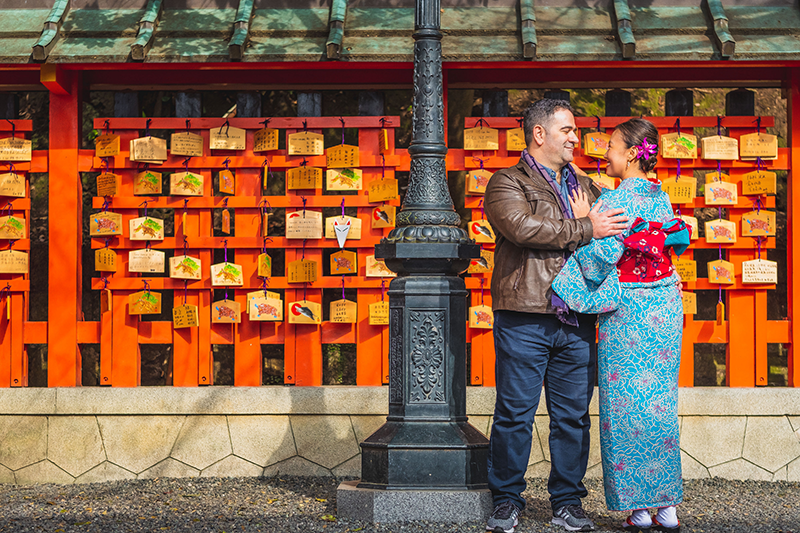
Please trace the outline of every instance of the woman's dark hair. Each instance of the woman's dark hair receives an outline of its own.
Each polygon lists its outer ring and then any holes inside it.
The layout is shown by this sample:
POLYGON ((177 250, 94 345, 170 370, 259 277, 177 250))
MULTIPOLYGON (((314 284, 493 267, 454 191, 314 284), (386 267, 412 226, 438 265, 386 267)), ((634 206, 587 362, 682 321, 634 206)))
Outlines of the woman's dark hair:
POLYGON ((646 139, 649 144, 655 145, 655 149, 654 153, 645 159, 639 158, 636 159, 642 171, 648 173, 656 167, 657 160, 659 133, 653 124, 645 119, 637 118, 633 118, 615 127, 620 132, 627 148, 638 146, 646 139))

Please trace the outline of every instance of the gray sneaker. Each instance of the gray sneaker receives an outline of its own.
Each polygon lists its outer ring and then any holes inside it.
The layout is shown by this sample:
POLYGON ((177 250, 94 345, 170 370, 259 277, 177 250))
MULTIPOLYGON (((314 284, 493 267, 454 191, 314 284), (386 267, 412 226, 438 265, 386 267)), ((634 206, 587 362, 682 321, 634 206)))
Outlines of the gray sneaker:
POLYGON ((595 530, 595 526, 591 519, 586 516, 581 506, 577 505, 567 505, 561 507, 554 512, 552 523, 556 525, 560 525, 569 531, 581 531, 586 532, 595 530))
POLYGON ((514 533, 515 528, 518 524, 518 517, 521 510, 511 502, 507 501, 497 505, 487 522, 485 530, 494 533, 514 533))

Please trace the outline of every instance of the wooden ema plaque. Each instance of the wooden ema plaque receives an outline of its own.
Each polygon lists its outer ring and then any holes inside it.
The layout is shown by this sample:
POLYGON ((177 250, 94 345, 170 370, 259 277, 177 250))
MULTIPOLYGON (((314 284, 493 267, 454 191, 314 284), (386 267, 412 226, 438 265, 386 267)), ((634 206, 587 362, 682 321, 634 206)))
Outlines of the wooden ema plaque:
POLYGON ((615 178, 610 178, 604 173, 597 174, 596 172, 589 176, 595 184, 603 190, 612 190, 616 189, 617 184, 615 178))
POLYGON ((661 136, 661 157, 671 159, 693 159, 697 158, 697 139, 694 135, 683 133, 670 133, 661 136))
POLYGON ((705 201, 706 205, 735 205, 738 201, 738 193, 736 184, 722 181, 716 181, 718 182, 707 183, 705 187, 705 201))
POLYGON ((761 259, 756 259, 742 262, 742 283, 749 284, 777 284, 778 280, 778 267, 777 262, 761 259))
POLYGON ((693 202, 696 194, 696 180, 693 178, 681 178, 677 180, 674 178, 669 178, 662 183, 662 189, 669 197, 671 204, 687 204, 693 202))
POLYGON ((381 129, 379 132, 378 145, 379 153, 384 155, 390 152, 390 138, 389 133, 387 129, 381 129))
POLYGON ((133 195, 160 195, 162 192, 162 174, 160 173, 146 170, 137 174, 134 180, 133 191, 133 195))
POLYGON ((712 171, 714 172, 709 172, 705 174, 705 183, 708 184, 718 182, 730 182, 730 176, 725 173, 720 173, 716 171, 712 171))
POLYGON ((492 177, 492 173, 483 169, 468 171, 466 178, 467 187, 466 188, 467 194, 476 195, 482 195, 484 194, 490 178, 492 177))
POLYGON ((358 147, 350 145, 343 144, 328 148, 326 156, 326 165, 328 169, 351 168, 360 166, 360 157, 358 147))
POLYGON ((209 136, 209 146, 211 150, 245 150, 246 146, 246 130, 224 125, 219 128, 211 128, 209 136))
POLYGON ((697 268, 696 261, 687 259, 677 259, 673 261, 673 267, 680 277, 682 282, 692 282, 697 280, 697 268))
POLYGON ((750 160, 758 158, 768 160, 777 159, 778 153, 778 147, 777 136, 764 133, 753 133, 741 136, 739 141, 740 155, 743 160, 750 160))
POLYGON ((289 156, 300 155, 324 155, 324 135, 311 132, 298 132, 287 135, 287 151, 289 156))
POLYGON ((357 259, 357 252, 342 250, 331 255, 330 260, 330 269, 331 275, 352 274, 357 273, 358 264, 357 259))
POLYGON ((372 229, 391 228, 395 228, 396 211, 396 207, 391 205, 384 205, 374 208, 372 212, 371 223, 372 229))
POLYGON ((26 232, 25 219, 12 216, 5 216, 0 218, 0 239, 20 239, 24 238, 26 232))
POLYGON ((226 194, 235 194, 235 177, 233 171, 229 170, 223 170, 218 173, 219 183, 219 192, 226 194))
POLYGON ((471 259, 467 272, 476 274, 492 272, 494 265, 494 253, 493 251, 481 249, 479 258, 471 259))
POLYGON ((204 179, 201 173, 183 172, 178 173, 174 173, 170 175, 170 195, 183 196, 203 196, 203 191, 204 179))
POLYGON ((229 209, 223 209, 222 214, 221 227, 221 231, 226 234, 231 234, 231 217, 229 209))
POLYGON ((488 329, 493 329, 493 313, 491 307, 484 305, 480 305, 476 306, 469 307, 469 328, 488 329))
POLYGON ((199 157, 203 156, 203 136, 187 132, 176 132, 171 135, 170 140, 170 153, 174 156, 199 157))
POLYGON ((95 140, 95 155, 100 158, 117 156, 120 152, 120 136, 113 134, 100 134, 95 140))
POLYGON ((27 253, 14 250, 4 250, 0 252, 0 273, 28 273, 29 269, 29 257, 27 253))
POLYGON ((250 321, 283 321, 283 301, 272 293, 263 291, 257 291, 248 295, 248 313, 250 321))
POLYGON ((292 302, 287 305, 288 311, 289 324, 320 324, 322 317, 322 309, 320 304, 306 300, 292 302))
POLYGON ((241 323, 241 304, 235 301, 226 299, 218 301, 212 303, 212 314, 211 318, 212 323, 241 323))
POLYGON ((211 266, 211 276, 212 286, 221 286, 225 287, 232 286, 243 286, 243 274, 241 265, 230 263, 220 263, 211 266))
POLYGON ((350 227, 346 237, 349 240, 360 240, 362 233, 362 223, 361 219, 355 217, 345 216, 344 219, 340 216, 336 216, 332 217, 328 217, 325 222, 325 239, 337 239, 335 224, 341 225, 349 223, 350 227))
POLYGON ((506 131, 506 137, 507 151, 524 151, 527 147, 525 140, 524 133, 522 128, 513 128, 506 131))
POLYGON ((0 161, 18 161, 23 162, 32 160, 32 142, 23 138, 11 137, 0 139, 0 161))
POLYGON ((286 214, 286 226, 285 235, 287 239, 322 239, 322 213, 318 211, 306 210, 291 212, 286 214))
POLYGON ((705 238, 707 243, 712 244, 728 244, 735 243, 737 240, 736 224, 732 221, 721 219, 716 219, 705 223, 705 238))
POLYGON ((130 295, 128 299, 128 312, 130 315, 161 314, 161 294, 159 293, 148 291, 140 291, 130 295))
POLYGON ((777 173, 764 170, 747 173, 742 176, 742 195, 748 195, 775 194, 777 190, 777 173))
POLYGON ((715 136, 705 137, 701 139, 702 156, 704 159, 723 160, 739 160, 739 149, 737 139, 716 135, 715 136))
POLYGON ((257 273, 258 277, 263 277, 268 278, 272 277, 272 259, 270 255, 266 253, 263 253, 258 255, 258 269, 257 273))
POLYGON ((291 190, 308 189, 322 189, 322 179, 323 173, 321 168, 304 166, 288 169, 286 171, 286 175, 287 189, 291 190))
POLYGON ((376 259, 374 255, 366 256, 366 277, 396 277, 396 273, 392 271, 385 265, 384 261, 376 259))
POLYGON ((398 196, 398 181, 394 179, 385 178, 383 179, 371 181, 368 186, 368 194, 369 202, 373 203, 389 201, 396 199, 398 196))
POLYGON ((717 260, 708 263, 708 282, 714 284, 726 284, 730 285, 735 283, 734 264, 723 260, 717 260))
POLYGON ((24 175, 16 172, 0 173, 0 196, 19 197, 26 197, 26 184, 24 175))
POLYGON ((147 217, 142 217, 129 220, 129 240, 164 240, 164 223, 162 219, 147 217))
POLYGON ((187 304, 183 304, 173 308, 173 327, 176 329, 199 326, 199 317, 198 306, 187 304))
POLYGON ((327 190, 361 190, 363 186, 362 172, 360 169, 344 168, 328 169, 326 172, 326 186, 327 190))
POLYGON ((684 221, 688 228, 690 233, 690 240, 695 240, 699 238, 699 234, 698 229, 699 228, 697 219, 694 217, 685 215, 681 215, 679 218, 684 221))
POLYGON ((121 176, 117 174, 105 172, 98 175, 96 183, 97 196, 103 197, 108 196, 115 196, 119 194, 121 183, 121 176))
POLYGON ((171 257, 170 260, 170 267, 169 276, 174 279, 201 280, 201 267, 202 263, 200 259, 194 257, 183 255, 171 257))
POLYGON ((100 313, 102 314, 110 311, 111 307, 111 300, 112 298, 110 289, 101 289, 100 296, 100 313))
POLYGON ((357 303, 346 299, 334 301, 330 303, 330 322, 335 323, 352 324, 357 322, 357 303))
POLYGON ((611 136, 605 133, 598 131, 586 133, 583 138, 583 151, 586 156, 598 158, 603 158, 608 149, 608 145, 611 136))
POLYGON ((115 251, 107 248, 100 248, 95 251, 95 270, 102 272, 117 272, 117 265, 116 261, 117 255, 115 251))
POLYGON ((290 283, 298 283, 313 282, 318 279, 318 263, 315 261, 307 259, 301 259, 289 263, 287 281, 290 283))
POLYGON ((741 224, 741 233, 743 237, 775 236, 776 232, 776 213, 771 211, 761 210, 748 212, 742 215, 741 224))
POLYGON ((158 250, 147 249, 143 250, 133 250, 128 253, 128 271, 132 273, 163 273, 165 270, 165 253, 158 250))
POLYGON ((495 236, 490 224, 486 219, 471 221, 468 226, 470 238, 474 239, 478 243, 495 243, 495 236))
POLYGON ((689 292, 684 291, 682 296, 683 314, 688 315, 695 315, 697 312, 697 303, 696 294, 689 292))
POLYGON ((368 319, 369 325, 376 326, 389 326, 389 301, 379 301, 368 305, 369 318, 368 319))
POLYGON ((131 140, 130 143, 130 162, 136 162, 156 164, 161 164, 167 160, 167 144, 165 139, 150 136, 131 140))
POLYGON ((499 134, 498 129, 482 127, 464 129, 464 150, 499 150, 499 134))
POLYGON ((269 128, 265 128, 255 132, 254 137, 254 147, 253 152, 255 153, 276 150, 279 148, 279 132, 277 129, 269 128))
POLYGON ((122 216, 123 215, 107 211, 103 211, 90 216, 90 236, 104 236, 121 235, 123 234, 122 225, 122 216))

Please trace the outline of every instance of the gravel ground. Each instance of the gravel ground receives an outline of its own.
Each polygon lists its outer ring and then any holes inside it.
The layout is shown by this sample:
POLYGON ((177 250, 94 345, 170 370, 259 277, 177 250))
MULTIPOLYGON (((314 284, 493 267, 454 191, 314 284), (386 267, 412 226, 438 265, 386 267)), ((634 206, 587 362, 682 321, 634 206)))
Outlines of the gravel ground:
MULTIPOLYGON (((237 532, 451 532, 482 532, 484 523, 439 524, 434 521, 397 524, 372 524, 336 519, 336 488, 339 481, 329 478, 287 478, 181 479, 159 479, 75 485, 0 486, 0 531, 17 533, 45 531, 50 533, 85 532, 157 532, 164 531, 232 533, 237 532)), ((740 482, 715 479, 685 482, 685 503, 678 509, 684 532, 800 533, 800 483, 778 482, 740 482)), ((532 480, 526 493, 529 504, 522 515, 518 533, 565 531, 549 524, 550 515, 544 480, 532 480)), ((622 531, 618 525, 624 517, 621 513, 610 513, 605 509, 601 482, 590 479, 587 483, 590 493, 584 501, 585 510, 596 520, 600 532, 622 531)))

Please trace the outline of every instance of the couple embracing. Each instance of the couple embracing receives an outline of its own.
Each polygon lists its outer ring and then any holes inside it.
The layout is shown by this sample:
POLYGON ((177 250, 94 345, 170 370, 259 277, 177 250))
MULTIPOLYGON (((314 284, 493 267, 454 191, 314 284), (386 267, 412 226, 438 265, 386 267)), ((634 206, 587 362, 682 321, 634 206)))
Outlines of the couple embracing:
POLYGON ((551 469, 548 483, 554 523, 570 531, 592 531, 596 527, 580 505, 587 492, 582 482, 588 463, 590 428, 589 406, 598 370, 600 417, 600 439, 607 508, 628 513, 621 527, 632 533, 656 531, 676 533, 681 529, 674 508, 683 500, 677 412, 677 382, 682 333, 682 309, 679 279, 671 264, 671 252, 682 253, 689 243, 689 234, 683 222, 674 218, 669 200, 657 180, 647 177, 657 161, 658 132, 649 121, 633 118, 614 129, 606 155, 608 176, 622 178, 619 188, 602 193, 592 180, 571 164, 578 139, 574 116, 568 102, 546 99, 533 103, 524 113, 526 149, 517 165, 494 173, 485 192, 485 212, 497 236, 491 289, 493 301, 497 396, 489 450, 489 483, 495 507, 485 529, 497 533, 513 533, 524 505, 525 475, 530 454, 533 423, 543 385, 550 423, 549 442, 551 469))

